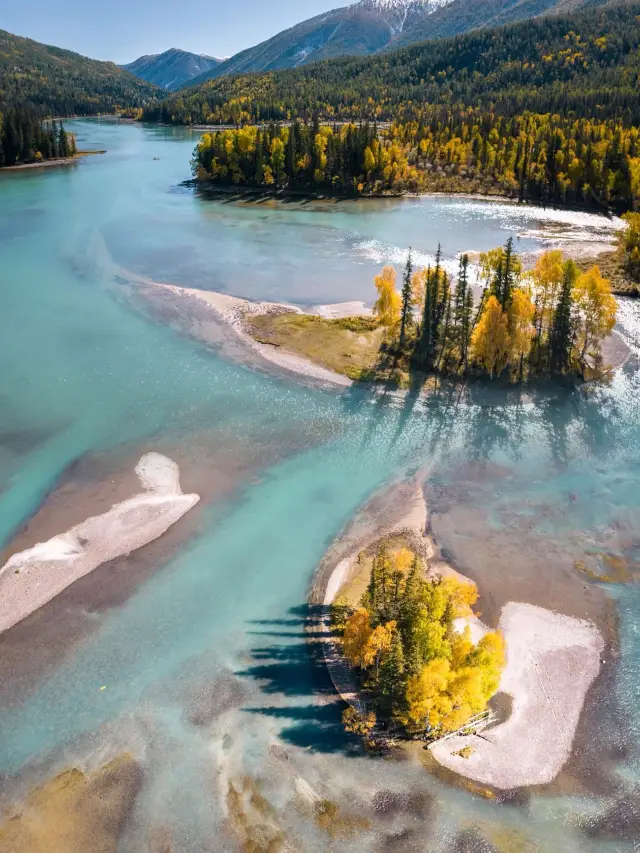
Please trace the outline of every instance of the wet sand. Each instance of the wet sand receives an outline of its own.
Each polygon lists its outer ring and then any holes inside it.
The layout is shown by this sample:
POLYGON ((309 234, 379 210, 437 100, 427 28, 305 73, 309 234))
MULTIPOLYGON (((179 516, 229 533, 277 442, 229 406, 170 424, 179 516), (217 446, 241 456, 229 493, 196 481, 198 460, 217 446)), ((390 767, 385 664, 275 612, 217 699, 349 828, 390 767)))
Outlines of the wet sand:
POLYGON ((131 755, 123 754, 91 773, 77 768, 69 768, 32 791, 23 803, 6 803, 6 819, 0 825, 0 847, 4 853, 107 853, 116 853, 122 831, 133 808, 142 783, 142 769, 131 755))

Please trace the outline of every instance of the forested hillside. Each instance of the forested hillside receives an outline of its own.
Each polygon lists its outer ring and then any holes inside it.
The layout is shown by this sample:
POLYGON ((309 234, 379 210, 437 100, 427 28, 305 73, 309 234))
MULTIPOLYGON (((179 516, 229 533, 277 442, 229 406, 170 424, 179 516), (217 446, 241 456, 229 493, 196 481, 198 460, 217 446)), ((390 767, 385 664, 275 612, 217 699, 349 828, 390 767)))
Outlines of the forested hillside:
POLYGON ((40 115, 91 115, 114 112, 117 108, 142 107, 151 101, 160 91, 155 87, 136 78, 112 63, 89 59, 73 52, 46 45, 0 30, 0 111, 8 107, 34 107, 40 115))
POLYGON ((446 124, 452 115, 473 107, 511 117, 527 111, 603 119, 616 118, 627 124, 640 124, 640 2, 594 8, 568 17, 543 18, 494 29, 486 29, 447 39, 416 45, 386 55, 364 58, 342 58, 292 70, 217 79, 185 91, 145 109, 144 118, 171 123, 245 123, 318 114, 327 119, 384 120, 428 117, 438 114, 446 124))

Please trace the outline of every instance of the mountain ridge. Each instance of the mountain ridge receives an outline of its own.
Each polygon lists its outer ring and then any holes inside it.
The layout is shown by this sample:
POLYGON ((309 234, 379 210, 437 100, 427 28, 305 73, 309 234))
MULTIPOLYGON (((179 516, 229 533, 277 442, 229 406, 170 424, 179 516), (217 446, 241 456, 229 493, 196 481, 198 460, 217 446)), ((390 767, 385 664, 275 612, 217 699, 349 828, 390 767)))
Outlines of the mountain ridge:
POLYGON ((193 79, 209 72, 217 67, 223 60, 204 54, 197 54, 177 48, 170 48, 162 53, 144 55, 129 63, 120 65, 121 68, 150 83, 168 91, 175 91, 188 84, 193 79))
POLYGON ((296 68, 314 62, 346 56, 362 56, 373 55, 434 38, 444 38, 479 28, 517 22, 542 15, 612 2, 612 0, 359 0, 351 5, 333 9, 301 22, 252 47, 245 49, 191 80, 188 88, 222 76, 296 68))

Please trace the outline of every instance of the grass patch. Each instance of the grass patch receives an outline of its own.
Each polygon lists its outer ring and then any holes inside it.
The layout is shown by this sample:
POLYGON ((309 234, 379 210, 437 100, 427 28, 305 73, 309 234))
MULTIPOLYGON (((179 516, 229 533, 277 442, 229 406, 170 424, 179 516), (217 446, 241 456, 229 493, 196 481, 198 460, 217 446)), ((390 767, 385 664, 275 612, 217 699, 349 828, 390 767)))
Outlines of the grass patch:
POLYGON ((409 383, 408 365, 398 364, 386 350, 384 339, 385 331, 374 317, 350 317, 335 319, 327 319, 317 316, 286 312, 288 313, 258 315, 250 320, 249 331, 258 342, 280 347, 304 357, 357 381, 384 381, 403 387, 409 383))

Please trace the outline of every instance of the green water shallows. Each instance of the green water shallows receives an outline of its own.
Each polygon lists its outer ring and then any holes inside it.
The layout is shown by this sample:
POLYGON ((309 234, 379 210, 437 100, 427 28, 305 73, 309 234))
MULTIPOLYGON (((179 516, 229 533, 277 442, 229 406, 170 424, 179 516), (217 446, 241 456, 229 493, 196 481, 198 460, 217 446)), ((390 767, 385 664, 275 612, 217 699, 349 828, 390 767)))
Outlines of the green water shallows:
MULTIPOLYGON (((114 263, 157 280, 307 304, 371 298, 371 278, 381 262, 401 263, 410 244, 421 261, 431 257, 440 241, 451 266, 458 249, 487 249, 518 233, 523 251, 541 245, 541 222, 555 221, 565 239, 589 239, 609 227, 592 217, 518 209, 506 204, 441 199, 325 205, 241 205, 203 201, 181 186, 195 137, 186 131, 82 121, 74 125, 80 146, 107 148, 108 154, 67 169, 0 177, 0 406, 0 537, 6 539, 31 512, 68 464, 88 452, 108 452, 162 438, 175 442, 206 432, 250 437, 306 435, 304 451, 282 446, 283 460, 235 498, 208 510, 198 534, 121 607, 102 615, 99 629, 41 680, 21 705, 1 711, 0 772, 14 773, 31 761, 55 768, 91 747, 116 743, 144 755, 149 778, 122 850, 138 850, 147 828, 162 817, 174 827, 180 850, 205 850, 221 810, 220 796, 201 783, 213 766, 225 772, 263 776, 275 801, 284 804, 296 775, 340 803, 372 789, 370 761, 345 755, 336 706, 327 703, 304 649, 300 615, 312 571, 335 535, 372 491, 394 477, 427 465, 433 478, 454 484, 466 464, 492 462, 510 471, 483 508, 489 524, 504 524, 504 501, 540 521, 544 536, 559 544, 580 530, 596 538, 614 524, 633 530, 640 517, 640 388, 633 364, 606 386, 563 401, 546 400, 516 406, 485 399, 463 408, 446 401, 402 404, 355 391, 338 396, 266 378, 231 364, 135 312, 114 290, 114 263), (215 722, 203 729, 190 724, 189 708, 197 699, 215 722), (271 757, 273 744, 286 745, 291 761, 289 773, 271 757), (228 693, 241 695, 219 719, 215 707, 227 707, 228 693)), ((456 831, 472 819, 525 833, 540 850, 605 850, 559 816, 559 803, 539 797, 532 809, 511 812, 451 790, 418 770, 377 762, 375 774, 379 788, 425 790, 441 807, 419 829, 435 850, 444 850, 456 831)), ((639 723, 633 707, 633 672, 640 657, 637 606, 625 589, 619 591, 624 643, 620 701, 636 734, 639 723)), ((640 344, 640 310, 628 301, 622 308, 622 330, 636 350, 640 344)), ((306 850, 326 849, 314 826, 299 823, 306 850)), ((346 842, 344 849, 377 849, 374 834, 346 842)), ((637 784, 640 774, 631 757, 620 769, 629 784, 637 784)), ((575 799, 565 806, 573 816, 599 805, 575 799)))

